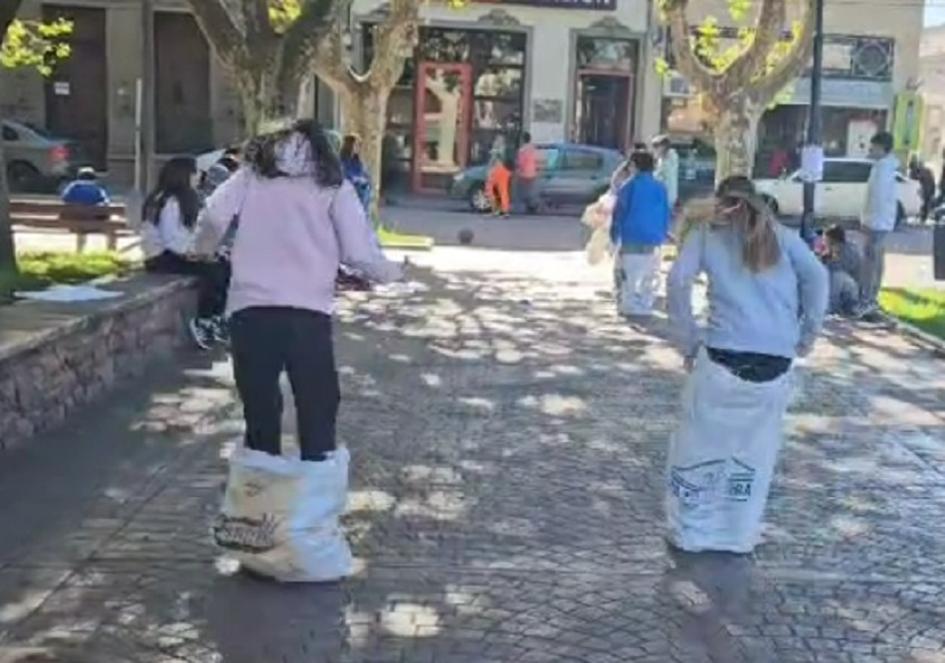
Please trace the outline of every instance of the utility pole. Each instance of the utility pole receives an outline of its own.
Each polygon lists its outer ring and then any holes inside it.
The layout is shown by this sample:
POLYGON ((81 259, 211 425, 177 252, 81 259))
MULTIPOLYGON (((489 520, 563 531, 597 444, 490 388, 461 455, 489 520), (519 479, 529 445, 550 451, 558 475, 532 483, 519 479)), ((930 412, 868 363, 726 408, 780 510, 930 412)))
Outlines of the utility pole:
POLYGON ((154 9, 153 0, 141 0, 142 22, 142 59, 140 125, 140 157, 138 167, 140 171, 136 180, 141 187, 140 195, 145 195, 151 186, 154 150, 155 129, 154 125, 155 115, 155 58, 154 35, 154 9))
POLYGON ((822 112, 821 108, 824 30, 824 0, 816 0, 816 31, 814 36, 813 57, 809 111, 807 144, 803 164, 805 173, 804 188, 804 211, 801 221, 801 237, 810 244, 813 240, 813 230, 815 218, 815 199, 817 182, 822 178, 823 151, 822 144, 822 112), (817 165, 816 169, 807 166, 817 165))

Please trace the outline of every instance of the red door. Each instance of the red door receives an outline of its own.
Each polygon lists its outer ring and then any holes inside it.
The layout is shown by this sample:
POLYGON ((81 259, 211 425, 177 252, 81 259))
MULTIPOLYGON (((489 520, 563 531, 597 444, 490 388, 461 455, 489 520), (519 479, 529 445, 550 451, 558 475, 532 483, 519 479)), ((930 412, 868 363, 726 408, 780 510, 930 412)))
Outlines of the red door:
POLYGON ((416 87, 413 180, 413 190, 420 192, 444 191, 447 187, 453 175, 465 168, 468 158, 471 99, 471 64, 458 64, 421 63, 418 68, 418 78, 416 87))

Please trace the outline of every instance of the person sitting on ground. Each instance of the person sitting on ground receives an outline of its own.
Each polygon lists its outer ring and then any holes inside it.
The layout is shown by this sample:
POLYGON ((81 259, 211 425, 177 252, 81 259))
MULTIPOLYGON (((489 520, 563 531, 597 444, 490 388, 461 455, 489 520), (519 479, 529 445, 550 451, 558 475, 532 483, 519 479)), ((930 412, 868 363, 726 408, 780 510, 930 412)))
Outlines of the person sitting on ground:
POLYGON ((759 541, 766 501, 783 436, 783 418, 793 392, 790 371, 795 357, 810 353, 823 324, 828 297, 827 271, 797 232, 779 225, 749 179, 738 175, 724 180, 717 189, 714 214, 698 222, 687 236, 669 276, 667 286, 670 329, 690 371, 677 431, 670 441, 666 498, 671 544, 687 552, 715 551, 745 554, 751 552, 759 541), (692 287, 702 273, 708 277, 706 329, 700 329, 693 308, 692 287))
POLYGON ((610 232, 612 243, 620 246, 616 268, 619 273, 618 308, 621 314, 628 316, 648 316, 652 314, 660 268, 660 248, 668 236, 671 213, 665 186, 654 177, 655 160, 651 154, 644 152, 635 152, 631 157, 633 175, 621 188, 617 196, 610 232))
POLYGON ((86 166, 78 169, 76 179, 63 189, 62 201, 67 204, 83 206, 102 206, 110 204, 110 198, 108 193, 98 180, 97 174, 94 168, 86 166))
POLYGON ((829 312, 838 315, 853 315, 859 302, 860 290, 858 279, 862 269, 862 255, 858 247, 852 242, 847 241, 846 233, 843 227, 834 224, 824 234, 824 251, 822 259, 830 274, 829 312))
POLYGON ((188 157, 174 157, 160 171, 157 188, 145 199, 142 214, 142 247, 145 257, 145 268, 147 272, 195 276, 198 280, 198 305, 197 318, 191 320, 189 327, 195 342, 201 349, 210 349, 214 343, 226 343, 224 314, 229 276, 229 264, 222 259, 198 260, 193 255, 196 226, 201 209, 200 197, 195 188, 197 171, 195 159, 188 157))
POLYGON ((508 217, 510 210, 510 190, 512 177, 515 165, 509 158, 505 157, 495 160, 488 173, 486 185, 486 193, 490 202, 494 216, 508 217))

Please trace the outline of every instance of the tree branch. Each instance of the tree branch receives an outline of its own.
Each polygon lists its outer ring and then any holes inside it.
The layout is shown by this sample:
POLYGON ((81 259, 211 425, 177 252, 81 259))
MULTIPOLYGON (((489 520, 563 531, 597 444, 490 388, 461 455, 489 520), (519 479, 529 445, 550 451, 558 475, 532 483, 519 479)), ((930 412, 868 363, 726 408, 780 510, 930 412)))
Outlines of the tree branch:
POLYGON ((0 6, 0 44, 1 44, 8 28, 15 18, 19 10, 23 0, 5 0, 0 6))
POLYGON ((351 1, 338 3, 334 0, 308 0, 302 7, 300 16, 290 27, 283 38, 283 85, 288 89, 300 81, 304 75, 312 69, 311 65, 326 36, 340 25, 342 14, 336 4, 347 6, 351 1))
POLYGON ((363 77, 353 70, 344 40, 346 29, 345 17, 352 0, 342 0, 335 8, 329 29, 323 34, 317 45, 317 55, 312 61, 312 65, 316 73, 324 82, 337 91, 351 90, 358 84, 362 82, 363 77))
POLYGON ((754 101, 759 104, 767 104, 777 96, 791 81, 795 79, 810 60, 813 48, 813 40, 816 29, 816 0, 806 0, 807 7, 801 29, 796 37, 790 50, 774 67, 768 74, 764 76, 749 90, 754 101))
POLYGON ((704 93, 711 94, 717 85, 719 78, 697 58, 692 46, 687 15, 688 0, 675 0, 666 3, 664 7, 671 34, 671 45, 675 61, 675 69, 687 79, 691 84, 704 93))
POLYGON ((736 85, 743 85, 748 80, 757 74, 763 71, 767 64, 768 55, 781 39, 786 21, 786 0, 763 0, 762 6, 756 26, 753 40, 746 50, 727 68, 726 74, 731 76, 730 80, 736 85))
POLYGON ((246 38, 227 9, 222 0, 189 0, 190 7, 199 25, 211 44, 218 57, 234 72, 239 69, 242 60, 248 60, 246 48, 246 38))
POLYGON ((374 43, 374 55, 365 77, 373 86, 383 89, 391 89, 403 74, 405 60, 412 54, 417 42, 419 13, 417 0, 391 0, 390 12, 384 22, 377 27, 374 43))
POLYGON ((257 47, 263 44, 270 44, 275 34, 269 19, 269 5, 268 0, 242 0, 242 10, 247 40, 250 44, 257 47))

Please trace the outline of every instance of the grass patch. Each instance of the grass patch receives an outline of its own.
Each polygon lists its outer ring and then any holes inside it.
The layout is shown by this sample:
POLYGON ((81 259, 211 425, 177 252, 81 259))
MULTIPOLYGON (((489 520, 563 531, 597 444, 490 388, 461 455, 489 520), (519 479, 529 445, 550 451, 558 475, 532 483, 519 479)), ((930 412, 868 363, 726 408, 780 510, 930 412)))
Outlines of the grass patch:
POLYGON ((14 292, 22 290, 37 290, 55 284, 74 284, 86 282, 99 277, 122 274, 130 269, 131 263, 116 252, 90 252, 81 254, 62 252, 26 252, 16 256, 20 274, 0 273, 0 302, 12 302, 14 292))
POLYGON ((29 252, 18 255, 17 260, 22 276, 50 284, 73 284, 85 282, 99 277, 125 273, 130 267, 130 263, 116 252, 99 252, 77 253, 55 252, 29 252))
POLYGON ((410 250, 431 250, 434 245, 433 239, 427 236, 406 234, 395 231, 387 228, 381 227, 378 231, 378 236, 382 246, 387 249, 410 250))
POLYGON ((881 293, 880 302, 883 309, 892 316, 939 338, 945 340, 945 290, 925 289, 918 290, 908 289, 886 289, 881 293))

